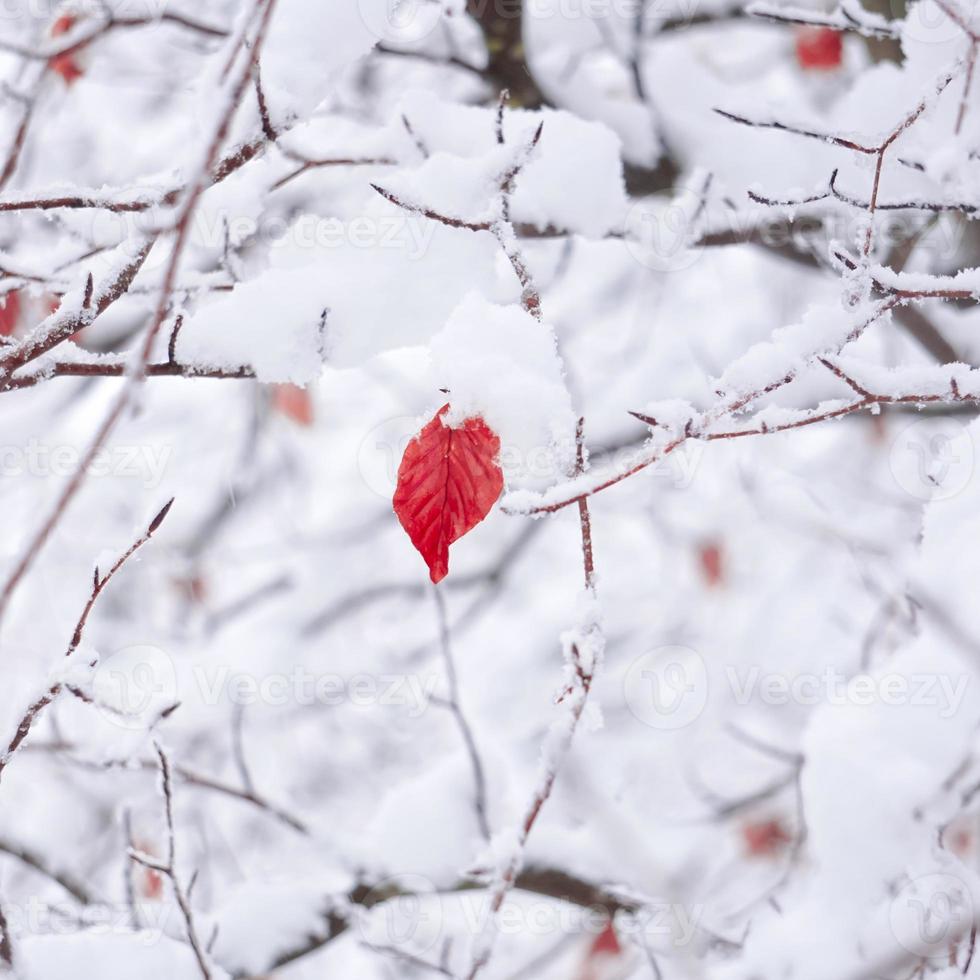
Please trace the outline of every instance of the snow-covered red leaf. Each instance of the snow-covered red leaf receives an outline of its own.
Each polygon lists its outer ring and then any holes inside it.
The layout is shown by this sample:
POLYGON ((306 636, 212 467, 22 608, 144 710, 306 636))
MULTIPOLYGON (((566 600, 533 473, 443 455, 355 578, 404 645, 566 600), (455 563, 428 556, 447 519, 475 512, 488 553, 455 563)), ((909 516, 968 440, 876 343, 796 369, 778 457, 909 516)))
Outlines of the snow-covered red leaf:
POLYGON ((275 411, 304 427, 312 426, 314 419, 314 415, 312 399, 308 390, 297 385, 286 383, 273 385, 272 406, 275 411))
POLYGON ((393 504, 398 519, 429 567, 431 581, 437 583, 448 574, 448 547, 485 518, 503 490, 503 476, 497 461, 500 445, 499 437, 478 417, 467 418, 457 428, 444 425, 443 417, 450 407, 447 403, 407 446, 399 468, 393 504))

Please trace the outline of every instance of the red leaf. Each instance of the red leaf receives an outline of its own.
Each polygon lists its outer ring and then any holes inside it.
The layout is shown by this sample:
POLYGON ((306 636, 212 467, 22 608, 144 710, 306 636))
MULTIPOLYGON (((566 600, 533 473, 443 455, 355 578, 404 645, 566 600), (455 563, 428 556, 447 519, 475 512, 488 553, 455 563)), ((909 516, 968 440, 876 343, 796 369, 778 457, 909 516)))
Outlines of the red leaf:
POLYGON ((603 977, 621 976, 621 960, 623 949, 612 922, 609 922, 602 931, 591 943, 577 976, 577 980, 602 980, 603 977))
MULTIPOLYGON (((72 54, 62 54, 51 58, 48 63, 48 67, 63 78, 66 84, 70 85, 84 74, 72 54)), ((66 14, 58 18, 52 26, 51 31, 52 37, 57 37, 70 31, 75 24, 77 19, 75 16, 66 14)))
POLYGON ((458 428, 449 428, 441 419, 450 407, 447 403, 407 446, 399 468, 393 503, 397 518, 428 565, 432 582, 437 583, 448 574, 448 547, 485 518, 503 490, 503 473, 496 461, 500 448, 499 437, 478 417, 467 418, 458 428))
MULTIPOLYGON (((163 893, 163 882, 161 874, 154 869, 140 866, 136 876, 137 892, 141 897, 153 900, 159 900, 163 893)), ((152 857, 157 857, 154 847, 138 842, 134 845, 137 850, 152 857)))
POLYGON ((742 826, 741 832, 746 852, 750 857, 769 857, 777 855, 791 842, 792 838, 779 819, 769 819, 756 822, 748 822, 742 826))
POLYGON ((701 545, 699 549, 699 562, 704 580, 709 587, 716 587, 722 584, 724 579, 724 567, 722 550, 720 544, 708 541, 701 545))
POLYGON ((798 62, 801 68, 811 70, 833 70, 841 65, 843 47, 842 36, 839 32, 823 27, 803 27, 798 29, 796 36, 796 53, 798 62))
POLYGON ((289 418, 301 426, 306 427, 311 426, 314 420, 313 406, 311 396, 307 390, 296 385, 283 383, 274 385, 273 390, 272 404, 275 411, 289 418))
POLYGON ((593 955, 602 953, 614 955, 618 955, 622 950, 617 934, 611 921, 606 926, 602 933, 598 935, 593 943, 590 951, 593 955))
POLYGON ((19 291, 9 291, 0 301, 5 300, 4 305, 0 306, 0 336, 10 336, 15 332, 21 312, 21 303, 19 291))

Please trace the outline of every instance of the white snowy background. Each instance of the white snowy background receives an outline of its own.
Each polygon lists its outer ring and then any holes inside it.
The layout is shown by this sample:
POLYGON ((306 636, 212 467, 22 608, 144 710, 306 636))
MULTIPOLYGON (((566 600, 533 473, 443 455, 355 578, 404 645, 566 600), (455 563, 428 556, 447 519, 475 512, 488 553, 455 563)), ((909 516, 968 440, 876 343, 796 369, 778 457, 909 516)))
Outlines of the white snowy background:
POLYGON ((975 79, 980 13, 969 0, 791 7, 694 0, 376 0, 10 0, 0 5, 0 292, 11 306, 0 358, 0 968, 26 980, 73 978, 372 978, 832 980, 980 976, 974 945, 980 913, 980 421, 979 259, 980 118, 975 79), (487 519, 452 547, 450 575, 436 588, 390 507, 399 458, 412 435, 448 400, 454 423, 478 414, 500 435, 506 493, 487 519), (480 25, 520 17, 523 90, 501 107, 501 53, 480 25), (839 29, 840 64, 818 69, 799 54, 807 22, 839 29), (97 596, 77 650, 71 639, 94 586, 173 497, 167 517, 97 596), (584 590, 578 495, 589 501, 597 595, 584 590), (100 300, 146 241, 154 243, 132 282, 100 310, 100 300), (567 658, 587 640, 596 664, 585 690, 567 658), (525 843, 519 837, 529 804, 556 777, 525 843), (211 184, 206 173, 246 147, 230 175, 211 184), (591 464, 575 474, 578 418, 591 464))

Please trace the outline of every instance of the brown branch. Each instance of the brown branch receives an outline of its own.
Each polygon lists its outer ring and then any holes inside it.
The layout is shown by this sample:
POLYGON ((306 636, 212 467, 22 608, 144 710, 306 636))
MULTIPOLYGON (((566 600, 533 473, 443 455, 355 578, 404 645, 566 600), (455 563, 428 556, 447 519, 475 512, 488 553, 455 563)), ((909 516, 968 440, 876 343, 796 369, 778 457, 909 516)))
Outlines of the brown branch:
MULTIPOLYGON (((126 376, 128 368, 126 363, 119 361, 90 363, 59 362, 34 375, 16 377, 0 390, 21 390, 58 377, 100 377, 109 378, 126 376)), ((178 377, 190 379, 240 380, 256 378, 254 369, 247 367, 232 369, 215 369, 168 361, 148 364, 145 369, 145 377, 178 377)))
POLYGON ((99 23, 68 34, 63 39, 38 48, 33 48, 0 38, 0 49, 29 60, 46 62, 57 57, 70 57, 114 31, 120 29, 134 29, 156 25, 160 23, 169 23, 212 38, 224 38, 229 35, 226 30, 209 25, 182 14, 165 11, 156 16, 142 16, 120 17, 111 14, 99 23))
MULTIPOLYGON (((178 763, 171 766, 172 775, 188 786, 215 793, 247 804, 263 812, 302 835, 310 835, 310 827, 293 814, 250 789, 242 789, 178 763)), ((33 746, 27 749, 62 755, 68 763, 92 772, 109 772, 117 769, 128 770, 135 767, 143 771, 159 772, 158 761, 151 759, 141 759, 135 762, 130 759, 91 761, 69 753, 76 747, 68 743, 53 742, 33 746)))
POLYGON ((784 13, 765 5, 750 4, 744 12, 749 16, 773 22, 794 25, 823 27, 840 33, 848 31, 879 40, 898 40, 901 35, 902 21, 891 21, 885 26, 862 23, 840 5, 832 13, 823 13, 816 11, 784 13))
POLYGON ((26 144, 28 131, 32 122, 43 76, 43 72, 35 82, 34 90, 30 96, 25 98, 22 103, 21 116, 0 175, 0 191, 4 188, 13 177, 26 144))
POLYGON ((374 46, 375 53, 401 58, 410 58, 425 61, 437 65, 449 66, 463 70, 482 78, 486 77, 485 69, 467 62, 458 56, 452 55, 442 56, 423 51, 411 50, 394 48, 384 43, 380 43, 374 46))
POLYGON ((254 83, 263 135, 269 143, 274 143, 278 138, 278 134, 272 122, 264 89, 261 82, 261 74, 260 65, 256 61, 254 77, 254 83))
MULTIPOLYGON (((805 427, 881 406, 923 405, 980 404, 980 396, 964 396, 952 382, 948 393, 932 394, 919 393, 897 396, 878 393, 871 393, 852 403, 822 412, 816 410, 802 418, 778 425, 762 423, 755 427, 716 432, 709 431, 708 426, 727 416, 733 415, 752 402, 788 383, 797 375, 793 372, 785 377, 730 403, 718 406, 702 414, 697 423, 689 425, 684 432, 664 445, 650 450, 636 463, 624 471, 614 474, 597 485, 554 502, 534 506, 524 510, 506 512, 533 515, 552 513, 579 502, 627 479, 666 457, 690 440, 708 442, 779 433, 805 427)), ((878 308, 875 314, 849 335, 846 342, 856 339, 866 327, 899 301, 893 298, 878 308)))
MULTIPOLYGON (((897 202, 875 202, 875 209, 879 211, 894 210, 921 210, 931 212, 941 212, 952 211, 972 215, 978 210, 976 206, 962 202, 956 203, 944 203, 908 200, 897 202)), ((839 190, 837 186, 838 171, 834 169, 829 184, 830 194, 838 200, 860 210, 870 210, 872 206, 871 201, 862 201, 839 190)))
POLYGON ((99 597, 113 578, 128 560, 151 539, 166 518, 174 502, 172 497, 151 521, 143 535, 134 542, 114 563, 105 575, 101 575, 97 566, 95 569, 91 594, 80 616, 65 655, 70 657, 79 646, 90 614, 99 597))
POLYGON ((715 107, 714 112, 733 122, 753 128, 769 129, 818 140, 863 154, 872 155, 878 152, 878 147, 869 147, 846 138, 832 134, 808 130, 788 124, 773 120, 754 120, 736 113, 715 107))
MULTIPOLYGON (((554 867, 528 866, 517 874, 514 885, 517 890, 592 910, 601 910, 612 916, 619 912, 636 913, 643 910, 642 902, 554 867)), ((350 927, 349 917, 338 911, 331 911, 325 918, 326 929, 323 934, 311 937, 300 945, 279 955, 260 975, 265 976, 318 951, 345 933, 350 927)), ((344 898, 344 904, 369 909, 403 897, 414 897, 412 893, 388 881, 381 884, 363 882, 354 887, 344 898)), ((463 881, 449 889, 449 893, 467 893, 480 887, 471 881, 463 881)), ((258 980, 258 974, 242 980, 258 980)))
POLYGON ((391 203, 409 212, 421 215, 449 227, 477 231, 490 231, 493 226, 493 222, 489 220, 477 222, 470 222, 463 219, 447 215, 430 208, 406 202, 392 192, 372 182, 371 187, 379 194, 391 203))
POLYGON ((57 884, 81 904, 86 905, 95 903, 95 898, 86 885, 80 880, 69 874, 53 868, 37 853, 24 845, 18 844, 4 838, 0 838, 0 852, 14 858, 41 875, 57 884))
POLYGON ((6 970, 13 970, 15 964, 12 939, 7 919, 2 907, 0 905, 0 960, 5 966, 6 970))
POLYGON ((0 779, 13 756, 25 740, 37 718, 51 702, 57 698, 62 688, 60 684, 55 684, 33 702, 30 705, 21 720, 6 750, 0 757, 0 779))
MULTIPOLYGON (((977 302, 978 298, 976 291, 969 289, 961 289, 938 285, 933 288, 921 289, 903 289, 887 284, 869 270, 867 274, 874 288, 880 293, 891 296, 895 302, 919 300, 935 298, 950 300, 967 301, 977 302)), ((855 261, 843 252, 833 251, 833 257, 850 271, 854 271, 858 268, 855 261)))
POLYGON ((73 311, 69 310, 63 312, 60 308, 40 325, 48 324, 47 331, 39 328, 27 335, 23 340, 4 349, 0 354, 0 392, 9 385, 13 373, 52 349, 78 331, 88 326, 100 315, 126 293, 142 267, 153 245, 153 240, 148 240, 138 249, 133 258, 114 278, 99 286, 98 291, 91 296, 88 307, 83 305, 73 311))
POLYGON ((781 199, 761 194, 750 189, 747 193, 748 197, 754 202, 765 206, 776 207, 797 207, 803 205, 820 202, 827 199, 830 195, 830 191, 812 195, 807 197, 788 199, 781 199))
POLYGON ((276 181, 269 189, 273 191, 281 188, 301 176, 315 169, 335 167, 386 166, 396 166, 398 161, 389 157, 341 158, 309 159, 293 153, 286 153, 288 157, 293 160, 301 161, 300 166, 276 181))

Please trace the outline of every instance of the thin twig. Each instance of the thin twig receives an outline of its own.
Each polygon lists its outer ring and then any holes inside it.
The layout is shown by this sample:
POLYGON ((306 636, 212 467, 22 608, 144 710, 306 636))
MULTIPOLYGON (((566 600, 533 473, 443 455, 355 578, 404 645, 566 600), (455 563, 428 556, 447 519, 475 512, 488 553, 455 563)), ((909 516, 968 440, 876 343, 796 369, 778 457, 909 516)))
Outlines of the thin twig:
POLYGON ((129 856, 135 861, 166 876, 170 881, 175 899, 183 917, 188 940, 204 980, 211 980, 213 975, 211 963, 205 947, 200 939, 190 902, 190 890, 193 886, 193 878, 191 885, 185 888, 177 872, 177 850, 170 762, 160 743, 154 743, 159 762, 161 777, 161 790, 163 798, 167 838, 167 857, 165 861, 158 860, 149 855, 130 849, 129 856))
POLYGON ((449 696, 446 704, 453 716, 462 737, 470 762, 474 783, 474 807, 479 828, 484 840, 489 841, 492 835, 488 817, 487 792, 485 773, 482 761, 471 726, 461 707, 457 674, 451 644, 450 632, 444 598, 438 587, 433 587, 433 594, 437 610, 442 653, 445 666, 449 696))
MULTIPOLYGON (((173 503, 173 497, 152 520, 144 534, 117 559, 106 575, 101 576, 97 567, 94 572, 92 590, 77 622, 64 656, 69 657, 79 646, 90 614, 98 598, 115 575, 132 556, 150 540, 168 514, 173 503)), ((13 737, 0 758, 0 780, 6 767, 29 734, 35 722, 50 704, 58 698, 65 686, 59 681, 31 703, 21 720, 13 737)), ((67 688, 74 694, 86 700, 86 694, 75 688, 67 688)))

